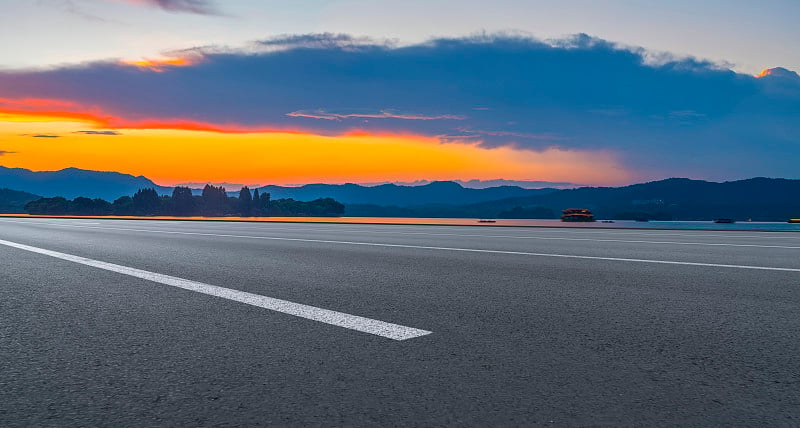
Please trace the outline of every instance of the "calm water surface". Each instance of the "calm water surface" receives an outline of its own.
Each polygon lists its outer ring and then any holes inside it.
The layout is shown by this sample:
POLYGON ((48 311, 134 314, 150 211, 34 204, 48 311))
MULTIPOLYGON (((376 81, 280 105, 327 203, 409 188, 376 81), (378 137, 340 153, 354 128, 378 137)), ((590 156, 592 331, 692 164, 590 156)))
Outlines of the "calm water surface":
MULTIPOLYGON (((496 219, 491 223, 483 223, 475 219, 451 218, 402 218, 380 217, 172 217, 168 216, 136 217, 121 216, 85 217, 69 216, 66 218, 122 219, 218 221, 277 222, 340 223, 396 224, 439 225, 463 225, 487 227, 500 226, 598 228, 612 229, 617 228, 660 229, 734 230, 757 231, 795 231, 800 232, 800 224, 793 224, 786 222, 739 222, 731 224, 718 224, 711 221, 659 221, 641 222, 621 220, 610 223, 597 222, 589 223, 565 223, 555 219, 538 220, 528 219, 496 219)), ((37 216, 0 214, 0 217, 55 218, 60 216, 37 216)))

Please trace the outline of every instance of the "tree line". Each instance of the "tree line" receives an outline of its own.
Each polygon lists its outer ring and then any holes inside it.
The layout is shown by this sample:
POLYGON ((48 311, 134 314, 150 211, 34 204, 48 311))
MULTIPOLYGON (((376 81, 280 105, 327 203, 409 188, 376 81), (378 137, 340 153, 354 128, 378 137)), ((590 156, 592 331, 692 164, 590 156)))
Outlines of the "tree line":
POLYGON ((221 186, 206 185, 203 189, 201 195, 194 195, 189 187, 175 187, 171 195, 159 195, 154 188, 139 189, 133 196, 123 196, 112 202, 97 198, 76 197, 72 201, 62 197, 42 198, 27 203, 24 208, 29 214, 48 215, 90 215, 151 216, 155 215, 176 216, 336 216, 344 214, 344 205, 331 198, 322 198, 307 202, 290 199, 271 200, 269 193, 259 193, 258 188, 252 191, 246 186, 240 190, 237 197, 228 196, 226 189, 221 186))

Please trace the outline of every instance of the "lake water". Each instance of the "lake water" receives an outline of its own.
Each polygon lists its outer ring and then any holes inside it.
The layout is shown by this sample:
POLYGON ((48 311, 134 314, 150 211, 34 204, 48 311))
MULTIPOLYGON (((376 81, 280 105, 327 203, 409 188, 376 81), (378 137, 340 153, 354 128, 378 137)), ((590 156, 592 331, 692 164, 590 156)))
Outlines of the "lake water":
MULTIPOLYGON (((70 218, 120 219, 219 221, 276 222, 345 223, 439 225, 464 225, 484 227, 510 226, 525 227, 561 227, 613 229, 617 228, 638 229, 687 229, 710 230, 779 231, 795 231, 800 232, 800 224, 793 224, 786 222, 739 222, 731 224, 718 224, 711 221, 659 221, 641 222, 621 220, 610 223, 597 222, 587 223, 565 223, 555 219, 540 220, 526 219, 495 219, 493 223, 482 223, 475 219, 451 218, 403 218, 381 217, 176 217, 164 216, 138 217, 118 216, 88 217, 66 216, 70 218)), ((32 217, 55 218, 60 216, 32 216, 16 214, 0 214, 3 217, 32 217)))

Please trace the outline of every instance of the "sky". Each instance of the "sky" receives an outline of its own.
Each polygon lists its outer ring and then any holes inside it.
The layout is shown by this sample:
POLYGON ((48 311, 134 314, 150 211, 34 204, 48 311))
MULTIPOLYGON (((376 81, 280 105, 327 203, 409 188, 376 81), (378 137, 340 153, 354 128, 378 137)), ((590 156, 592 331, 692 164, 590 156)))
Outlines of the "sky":
POLYGON ((227 0, 1 0, 0 35, 6 43, 0 54, 0 166, 47 170, 75 167, 143 175, 165 185, 187 182, 222 182, 276 184, 494 179, 565 182, 598 185, 618 185, 677 176, 719 181, 757 176, 800 178, 800 30, 794 21, 800 14, 800 2, 792 0, 663 1, 409 0, 311 0, 294 2, 227 0))

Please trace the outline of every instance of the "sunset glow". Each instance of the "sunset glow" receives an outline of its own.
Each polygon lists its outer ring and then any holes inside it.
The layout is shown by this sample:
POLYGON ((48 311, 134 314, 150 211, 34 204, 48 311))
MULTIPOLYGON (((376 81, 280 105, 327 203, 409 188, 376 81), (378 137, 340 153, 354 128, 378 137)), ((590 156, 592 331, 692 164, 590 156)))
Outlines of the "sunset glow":
POLYGON ((121 64, 133 66, 155 72, 163 72, 171 67, 183 67, 192 65, 198 62, 196 59, 185 57, 177 57, 173 58, 148 59, 130 60, 122 60, 121 64))
POLYGON ((213 124, 182 119, 148 119, 130 120, 102 112, 98 109, 85 107, 77 103, 62 100, 40 99, 26 99, 16 100, 0 98, 0 121, 7 122, 83 122, 98 128, 159 129, 202 131, 221 133, 254 133, 263 132, 302 133, 302 131, 249 127, 237 124, 213 124))
MULTIPOLYGON (((325 33, 275 36, 235 46, 205 44, 165 47, 160 54, 120 57, 40 68, 0 70, 0 165, 49 170, 73 167, 116 171, 145 176, 162 184, 220 182, 279 184, 493 179, 611 185, 678 176, 713 179, 796 174, 796 108, 800 75, 779 66, 748 76, 691 58, 676 57, 668 65, 648 62, 648 51, 578 33, 555 41, 501 34, 443 39, 408 45, 342 34, 325 33), (764 109, 778 96, 789 108, 764 109), (753 136, 774 149, 761 151, 753 136)), ((141 4, 171 13, 214 14, 200 2, 161 3, 147 1, 141 4)))
POLYGON ((767 76, 771 74, 772 74, 773 70, 769 68, 762 70, 761 72, 755 75, 755 77, 760 78, 767 76))
POLYGON ((299 132, 215 132, 220 130, 187 123, 163 124, 141 124, 148 129, 115 128, 113 132, 86 131, 87 125, 108 125, 106 121, 70 121, 68 115, 48 115, 38 113, 27 115, 0 115, 0 137, 7 152, 2 158, 4 166, 43 170, 54 170, 70 167, 97 170, 111 170, 137 175, 144 175, 165 186, 185 182, 225 181, 266 184, 294 184, 312 182, 344 183, 349 182, 411 181, 422 178, 434 180, 503 178, 522 180, 537 179, 555 181, 617 183, 630 179, 629 174, 617 164, 615 157, 607 152, 587 152, 553 149, 542 151, 518 150, 506 147, 487 149, 474 144, 441 143, 434 137, 349 132, 339 136, 324 136, 299 132))

